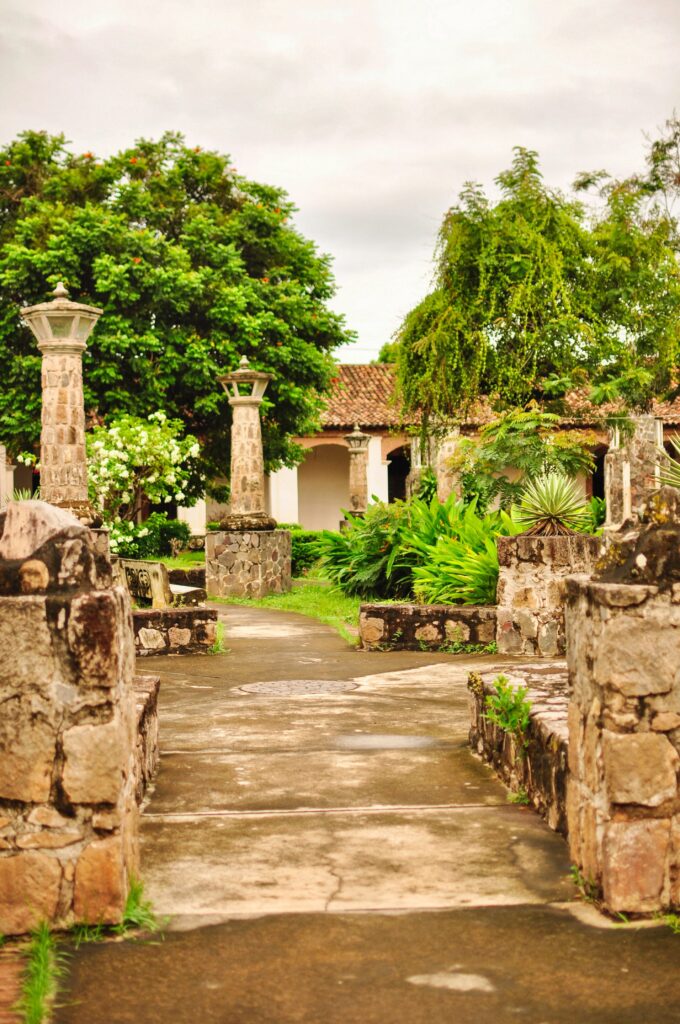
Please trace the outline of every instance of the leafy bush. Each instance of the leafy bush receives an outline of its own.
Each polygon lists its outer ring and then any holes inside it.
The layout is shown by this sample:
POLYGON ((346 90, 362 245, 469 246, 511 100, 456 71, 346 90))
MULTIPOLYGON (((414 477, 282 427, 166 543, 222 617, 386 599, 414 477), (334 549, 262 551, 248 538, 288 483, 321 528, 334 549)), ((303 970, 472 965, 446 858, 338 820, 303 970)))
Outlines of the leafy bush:
POLYGON ((520 529, 505 512, 498 512, 482 517, 478 516, 474 502, 468 505, 452 496, 443 503, 434 498, 428 503, 418 498, 386 505, 379 503, 370 506, 363 520, 348 515, 349 525, 341 534, 324 531, 319 544, 325 574, 345 592, 368 598, 408 598, 415 592, 418 599, 428 603, 494 603, 498 566, 494 538, 499 534, 516 534, 520 529))
POLYGON ((299 528, 291 530, 292 548, 292 575, 296 577, 301 576, 319 560, 319 540, 321 535, 320 531, 307 531, 299 528))
POLYGON ((403 571, 393 566, 395 555, 399 549, 401 530, 407 519, 407 504, 399 501, 389 505, 377 502, 369 506, 363 517, 356 517, 346 512, 348 525, 342 532, 323 531, 318 540, 318 548, 325 575, 347 595, 365 597, 407 597, 410 592, 410 571, 403 571))
POLYGON ((556 472, 573 478, 580 473, 591 473, 594 467, 594 459, 589 447, 597 440, 591 433, 560 429, 560 416, 540 410, 535 403, 530 403, 526 409, 513 409, 482 428, 477 439, 461 438, 453 464, 460 474, 466 500, 477 499, 478 509, 485 510, 496 499, 504 509, 518 499, 523 489, 531 480, 556 472), (519 473, 519 477, 511 481, 505 474, 510 466, 519 473))
MULTIPOLYGON (((495 538, 499 535, 514 535, 521 529, 506 512, 500 511, 481 517, 477 514, 474 502, 466 506, 460 500, 450 510, 457 516, 450 532, 440 536, 433 545, 421 549, 422 556, 421 563, 413 568, 413 589, 418 600, 428 603, 449 604, 495 604, 499 565, 495 538)), ((418 545, 418 538, 409 535, 407 543, 418 545)))
POLYGON ((175 538, 186 544, 191 536, 190 528, 187 523, 178 520, 168 519, 167 514, 155 512, 143 524, 136 524, 126 521, 114 522, 111 527, 110 544, 113 553, 124 558, 141 559, 162 557, 172 554, 170 541, 175 538))
POLYGON ((554 472, 537 478, 529 482, 522 493, 519 505, 513 509, 513 517, 527 534, 549 536, 567 535, 583 530, 587 523, 587 512, 581 495, 575 482, 562 473, 554 472))

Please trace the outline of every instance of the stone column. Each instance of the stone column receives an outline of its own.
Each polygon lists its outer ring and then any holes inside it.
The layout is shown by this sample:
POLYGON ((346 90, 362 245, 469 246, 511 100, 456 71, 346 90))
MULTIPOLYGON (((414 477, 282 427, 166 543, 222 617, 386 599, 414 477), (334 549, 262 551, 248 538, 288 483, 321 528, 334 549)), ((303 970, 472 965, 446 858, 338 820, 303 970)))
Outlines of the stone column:
POLYGON ((639 511, 652 492, 659 488, 661 467, 666 457, 663 448, 663 421, 651 415, 633 416, 634 431, 631 437, 624 439, 617 427, 612 432, 610 448, 605 458, 605 491, 607 522, 607 531, 619 529, 624 521, 639 518, 639 511))
POLYGON ((231 441, 231 481, 230 511, 220 522, 221 532, 209 531, 206 537, 206 587, 208 596, 245 596, 260 597, 289 590, 291 586, 291 536, 289 531, 276 529, 276 521, 266 513, 264 463, 259 411, 263 394, 272 375, 250 369, 248 360, 243 357, 237 370, 220 378, 229 398, 233 413, 231 441), (240 388, 252 387, 251 394, 242 394, 240 388))
POLYGON ((452 461, 456 453, 460 437, 460 431, 456 430, 444 437, 438 446, 436 457, 437 495, 439 501, 444 502, 453 493, 460 496, 460 473, 452 467, 452 461))
POLYGON ((40 491, 42 500, 71 511, 87 524, 95 524, 96 518, 88 500, 88 487, 82 371, 82 355, 86 348, 86 340, 102 310, 69 301, 66 289, 60 283, 55 290, 55 301, 21 309, 21 314, 37 339, 42 356, 42 418, 40 464, 40 491))
POLYGON ((370 435, 364 434, 357 423, 351 434, 345 436, 349 449, 349 477, 350 511, 359 515, 364 515, 368 506, 368 447, 370 440, 370 435))
POLYGON ((137 873, 137 776, 133 680, 134 648, 130 602, 122 587, 112 585, 110 562, 97 552, 92 532, 67 512, 36 500, 10 504, 0 519, 0 933, 24 933, 43 919, 57 927, 68 927, 75 922, 114 923, 121 920, 131 875, 137 873))
POLYGON ((614 913, 651 912, 680 907, 680 807, 678 787, 680 728, 680 492, 665 487, 650 502, 642 530, 613 541, 603 568, 594 577, 576 576, 567 581, 566 624, 570 692, 568 822, 571 856, 586 881, 601 893, 605 908, 614 913))

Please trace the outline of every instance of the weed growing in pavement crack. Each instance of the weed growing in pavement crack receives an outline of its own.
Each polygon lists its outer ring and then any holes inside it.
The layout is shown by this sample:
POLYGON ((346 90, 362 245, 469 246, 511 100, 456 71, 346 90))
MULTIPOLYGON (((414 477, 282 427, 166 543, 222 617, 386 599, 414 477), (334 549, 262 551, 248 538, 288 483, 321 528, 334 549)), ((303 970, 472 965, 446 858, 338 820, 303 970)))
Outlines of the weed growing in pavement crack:
POLYGON ((49 1018, 58 990, 59 979, 65 972, 65 954, 59 950, 46 922, 43 921, 32 931, 27 952, 27 961, 22 983, 21 995, 15 1008, 22 1016, 24 1024, 44 1024, 49 1018))

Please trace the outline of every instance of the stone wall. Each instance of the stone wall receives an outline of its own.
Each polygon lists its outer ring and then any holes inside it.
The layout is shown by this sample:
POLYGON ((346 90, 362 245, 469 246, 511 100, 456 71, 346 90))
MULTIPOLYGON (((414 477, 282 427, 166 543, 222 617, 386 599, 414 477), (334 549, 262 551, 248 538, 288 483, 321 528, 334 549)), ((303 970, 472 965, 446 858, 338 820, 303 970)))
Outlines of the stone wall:
POLYGON ((217 610, 200 607, 179 607, 164 609, 136 609, 133 614, 134 639, 137 656, 141 657, 154 655, 207 653, 216 642, 217 610))
POLYGON ((497 628, 496 639, 499 653, 503 654, 553 657, 565 653, 565 639, 562 582, 569 574, 591 571, 601 550, 601 541, 597 538, 579 534, 547 537, 524 535, 513 537, 497 537, 499 576, 497 591, 497 628))
POLYGON ((633 416, 634 432, 629 438, 623 439, 618 428, 613 431, 610 448, 605 458, 605 492, 608 529, 618 529, 623 523, 632 518, 638 521, 641 508, 653 492, 659 487, 661 466, 668 460, 663 449, 663 421, 651 415, 633 416))
POLYGON ((508 672, 505 665, 482 674, 470 673, 468 683, 471 716, 470 743, 474 750, 493 767, 514 793, 524 792, 529 804, 545 818, 551 828, 563 834, 567 832, 568 744, 567 712, 568 706, 567 674, 562 662, 552 665, 518 668, 508 672), (502 671, 514 687, 525 687, 531 708, 529 725, 526 734, 526 747, 486 718, 486 697, 495 692, 494 680, 502 671))
POLYGON ((89 531, 68 513, 41 502, 10 503, 0 518, 0 933, 23 933, 43 919, 59 927, 78 921, 111 923, 121 919, 131 874, 137 872, 137 774, 135 734, 134 649, 130 603, 125 591, 112 585, 110 563, 97 552, 89 531))
POLYGON ((649 508, 647 525, 641 532, 625 535, 612 545, 605 564, 595 578, 580 576, 567 581, 568 668, 572 698, 569 713, 571 783, 568 809, 571 856, 586 879, 601 890, 605 907, 614 912, 650 912, 680 907, 680 794, 677 786, 680 755, 680 493, 665 487, 649 508))
POLYGON ((291 566, 291 536, 288 530, 270 530, 232 531, 209 532, 206 537, 206 587, 209 597, 244 596, 258 598, 271 593, 283 593, 289 591, 292 583, 291 566))
POLYGON ((366 650, 422 650, 437 649, 458 643, 486 645, 494 641, 496 626, 496 609, 492 606, 457 606, 377 603, 379 604, 361 604, 359 620, 360 646, 366 650))

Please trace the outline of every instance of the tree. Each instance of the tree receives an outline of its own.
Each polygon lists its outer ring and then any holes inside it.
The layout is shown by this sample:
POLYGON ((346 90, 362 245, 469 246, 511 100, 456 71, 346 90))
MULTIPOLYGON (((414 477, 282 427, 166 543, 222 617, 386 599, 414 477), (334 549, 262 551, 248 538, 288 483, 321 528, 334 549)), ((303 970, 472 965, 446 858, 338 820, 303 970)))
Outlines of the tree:
POLYGON ((194 465, 199 455, 199 444, 192 435, 182 437, 182 422, 169 420, 163 411, 158 411, 143 419, 127 415, 116 418, 106 427, 96 427, 86 435, 87 452, 89 465, 88 482, 91 501, 107 523, 126 521, 136 522, 143 511, 145 504, 191 503, 187 497, 194 465))
POLYGON ((397 335, 400 385, 406 411, 422 410, 425 424, 458 418, 480 395, 488 395, 498 409, 524 405, 529 399, 558 396, 584 380, 601 389, 593 397, 606 398, 607 381, 617 380, 617 393, 642 406, 669 387, 678 352, 680 313, 680 283, 671 216, 657 205, 650 209, 643 199, 651 188, 632 181, 617 184, 602 194, 602 208, 590 219, 581 204, 545 187, 534 152, 518 148, 511 168, 496 179, 502 196, 494 206, 478 185, 468 184, 460 195, 460 202, 445 215, 437 243, 433 289, 407 316, 397 335))
POLYGON ((581 474, 589 475, 594 470, 594 459, 590 449, 597 443, 595 435, 582 431, 560 429, 559 415, 541 410, 534 402, 526 409, 511 409, 481 428, 478 438, 462 437, 457 446, 454 467, 460 475, 464 497, 467 502, 475 501, 477 507, 484 512, 495 499, 504 510, 518 500, 527 484, 552 474, 564 475, 569 480, 581 474), (509 467, 513 470, 511 479, 507 474, 509 467))
POLYGON ((0 393, 0 440, 12 453, 36 446, 40 428, 40 357, 30 333, 19 323, 19 306, 45 300, 59 279, 64 279, 73 299, 105 307, 84 357, 85 401, 90 426, 120 413, 144 417, 160 407, 200 440, 202 473, 210 478, 228 467, 230 412, 217 377, 235 368, 243 352, 257 368, 275 375, 261 408, 267 467, 294 463, 301 453, 290 437, 312 431, 334 372, 333 349, 351 337, 341 318, 327 308, 335 289, 328 260, 291 225, 294 206, 283 190, 241 177, 225 155, 186 146, 181 135, 167 133, 158 141, 140 140, 131 148, 106 159, 70 152, 62 137, 27 131, 0 152, 0 355, 4 377, 0 393))

